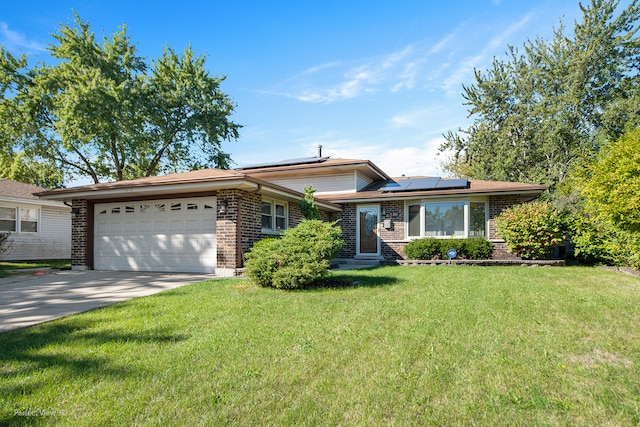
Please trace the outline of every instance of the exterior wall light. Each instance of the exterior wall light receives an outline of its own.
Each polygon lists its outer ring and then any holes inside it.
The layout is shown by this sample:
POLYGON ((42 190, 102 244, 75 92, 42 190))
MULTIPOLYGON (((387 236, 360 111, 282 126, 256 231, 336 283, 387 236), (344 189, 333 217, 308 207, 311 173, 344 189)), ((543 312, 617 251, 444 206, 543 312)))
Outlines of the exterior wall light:
POLYGON ((228 205, 228 203, 226 199, 221 199, 218 204, 219 208, 218 213, 221 214, 226 214, 228 205))

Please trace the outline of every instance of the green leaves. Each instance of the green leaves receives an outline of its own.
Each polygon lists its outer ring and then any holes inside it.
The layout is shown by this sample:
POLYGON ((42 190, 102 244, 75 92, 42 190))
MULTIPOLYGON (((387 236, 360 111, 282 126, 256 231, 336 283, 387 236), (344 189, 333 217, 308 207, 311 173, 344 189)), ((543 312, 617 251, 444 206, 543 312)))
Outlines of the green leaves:
POLYGON ((498 234, 505 240, 508 250, 524 259, 545 259, 549 254, 551 250, 563 243, 567 228, 562 214, 546 202, 537 201, 514 206, 504 211, 494 220, 498 234))
POLYGON ((181 56, 167 47, 161 57, 150 64, 138 55, 123 26, 110 36, 98 41, 88 25, 76 15, 73 26, 62 26, 54 36, 56 43, 49 47, 51 56, 57 60, 54 65, 40 64, 28 70, 26 58, 14 58, 0 46, 0 121, 3 125, 0 142, 39 161, 54 162, 68 176, 87 176, 97 183, 104 180, 120 180, 212 166, 229 167, 231 160, 229 155, 221 151, 221 141, 238 139, 240 126, 228 120, 234 109, 233 102, 219 89, 224 77, 211 77, 206 69, 204 57, 196 55, 189 46, 181 56))
POLYGON ((640 127, 627 133, 617 140, 606 145, 591 164, 584 170, 581 182, 581 192, 585 199, 585 209, 596 218, 609 221, 624 229, 635 232, 640 232, 640 127))
POLYGON ((567 35, 563 24, 556 29, 552 40, 535 39, 526 43, 521 52, 510 46, 505 59, 494 59, 491 68, 484 72, 476 70, 476 84, 463 88, 463 96, 475 121, 470 128, 445 135, 446 141, 439 150, 455 153, 445 168, 454 174, 480 179, 534 182, 552 186, 565 178, 575 161, 597 152, 603 140, 618 138, 628 121, 638 123, 640 116, 640 97, 637 61, 640 56, 640 42, 637 35, 640 6, 636 0, 616 16, 618 2, 611 0, 592 0, 588 7, 582 7, 584 19, 576 24, 572 35, 567 35))
POLYGON ((330 260, 335 257, 344 244, 341 229, 334 223, 328 223, 317 220, 303 220, 296 227, 286 230, 281 238, 270 238, 257 242, 247 256, 246 269, 248 277, 253 281, 261 286, 285 289, 298 289, 307 287, 327 274, 330 266, 330 260))
POLYGON ((320 220, 321 218, 319 211, 315 203, 315 199, 314 194, 316 190, 311 186, 307 186, 309 187, 304 187, 304 198, 299 201, 299 206, 305 219, 316 220, 320 220))

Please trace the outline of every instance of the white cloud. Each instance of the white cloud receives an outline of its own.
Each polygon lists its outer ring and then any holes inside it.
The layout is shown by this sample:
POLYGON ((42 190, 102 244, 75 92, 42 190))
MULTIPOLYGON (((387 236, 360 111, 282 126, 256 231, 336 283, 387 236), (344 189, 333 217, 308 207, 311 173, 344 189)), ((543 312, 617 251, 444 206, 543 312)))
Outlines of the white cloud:
POLYGON ((379 57, 366 59, 349 65, 339 61, 332 62, 312 67, 307 70, 288 79, 279 85, 284 90, 272 90, 267 93, 279 94, 305 102, 324 103, 332 103, 386 90, 394 92, 415 87, 417 77, 425 60, 425 52, 419 50, 413 45, 407 45, 401 49, 379 57), (318 75, 318 79, 314 81, 307 79, 312 75, 318 75), (327 80, 324 85, 319 80, 323 78, 327 80), (329 72, 338 72, 337 75, 329 75, 329 72))
POLYGON ((0 42, 7 50, 12 52, 21 51, 35 51, 40 52, 46 50, 46 47, 40 43, 32 40, 28 40, 25 35, 17 32, 10 29, 7 23, 3 22, 0 22, 0 42))
POLYGON ((378 144, 368 144, 358 140, 344 139, 333 139, 329 136, 325 138, 319 138, 305 145, 305 153, 309 156, 316 155, 319 143, 323 146, 323 155, 338 158, 370 160, 390 176, 394 177, 403 175, 412 176, 419 175, 436 176, 443 175, 439 168, 441 160, 438 156, 438 149, 445 138, 434 138, 418 144, 401 146, 396 144, 392 145, 382 143, 378 144))
POLYGON ((466 21, 435 42, 428 40, 416 41, 388 54, 349 63, 335 61, 317 65, 287 79, 278 85, 279 89, 266 92, 296 99, 305 102, 327 104, 347 100, 374 93, 394 93, 437 85, 447 96, 459 96, 462 83, 473 81, 473 69, 485 67, 498 49, 505 49, 507 42, 512 35, 524 27, 530 20, 532 14, 528 14, 491 39, 483 46, 475 48, 474 32, 486 32, 486 28, 472 20, 466 21), (463 54, 465 50, 472 50, 472 54, 463 54))

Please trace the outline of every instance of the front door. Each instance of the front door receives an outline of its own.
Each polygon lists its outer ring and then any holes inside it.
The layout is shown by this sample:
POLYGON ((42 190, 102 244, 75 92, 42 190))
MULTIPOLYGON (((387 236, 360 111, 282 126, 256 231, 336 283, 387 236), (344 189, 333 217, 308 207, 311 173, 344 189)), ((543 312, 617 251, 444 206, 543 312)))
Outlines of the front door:
POLYGON ((379 223, 379 206, 375 205, 369 205, 365 206, 359 206, 357 210, 357 255, 362 256, 379 256, 380 252, 379 235, 378 225, 379 223))

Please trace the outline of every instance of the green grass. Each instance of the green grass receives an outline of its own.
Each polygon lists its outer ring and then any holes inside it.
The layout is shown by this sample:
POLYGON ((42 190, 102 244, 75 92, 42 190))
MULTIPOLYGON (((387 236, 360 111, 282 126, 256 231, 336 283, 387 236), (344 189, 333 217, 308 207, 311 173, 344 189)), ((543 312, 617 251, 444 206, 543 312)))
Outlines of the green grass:
POLYGON ((66 269, 71 268, 71 261, 67 258, 62 260, 45 260, 23 261, 0 261, 0 278, 10 276, 10 275, 21 274, 20 270, 29 271, 27 269, 40 268, 66 269))
POLYGON ((21 330, 0 334, 0 424, 57 425, 485 425, 638 425, 640 416, 640 278, 596 269, 575 267, 549 268, 439 266, 435 267, 390 267, 334 273, 357 284, 349 288, 322 288, 293 292, 257 288, 238 278, 204 282, 21 330))

